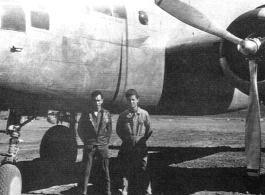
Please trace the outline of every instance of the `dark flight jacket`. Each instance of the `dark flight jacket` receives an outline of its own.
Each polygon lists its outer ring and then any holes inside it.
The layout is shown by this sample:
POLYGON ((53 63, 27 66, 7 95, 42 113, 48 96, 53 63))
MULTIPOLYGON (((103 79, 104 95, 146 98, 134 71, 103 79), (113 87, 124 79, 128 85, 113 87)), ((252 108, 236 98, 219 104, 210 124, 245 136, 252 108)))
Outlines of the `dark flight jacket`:
POLYGON ((109 144, 109 142, 112 132, 112 125, 111 116, 108 110, 102 109, 103 110, 99 111, 97 116, 93 115, 95 114, 91 112, 86 112, 82 113, 79 121, 78 128, 78 132, 80 137, 85 145, 98 145, 100 146, 109 144))

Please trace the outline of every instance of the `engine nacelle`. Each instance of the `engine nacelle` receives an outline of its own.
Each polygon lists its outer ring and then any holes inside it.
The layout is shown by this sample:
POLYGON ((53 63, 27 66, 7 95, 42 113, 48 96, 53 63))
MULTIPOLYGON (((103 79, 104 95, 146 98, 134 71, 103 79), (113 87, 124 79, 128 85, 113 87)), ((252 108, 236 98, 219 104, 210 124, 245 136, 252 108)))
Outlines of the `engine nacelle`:
MULTIPOLYGON (((237 46, 230 42, 225 40, 223 40, 220 47, 220 59, 221 65, 225 75, 233 85, 243 92, 247 94, 249 93, 249 81, 250 77, 249 74, 249 70, 248 59, 242 54, 238 51, 237 46)), ((248 38, 252 38, 265 37, 265 21, 257 17, 259 12, 261 8, 257 8, 257 9, 249 11, 235 19, 229 26, 227 30, 238 37, 243 39, 248 38)), ((261 59, 258 64, 258 88, 259 92, 260 100, 265 100, 265 59, 261 59)))

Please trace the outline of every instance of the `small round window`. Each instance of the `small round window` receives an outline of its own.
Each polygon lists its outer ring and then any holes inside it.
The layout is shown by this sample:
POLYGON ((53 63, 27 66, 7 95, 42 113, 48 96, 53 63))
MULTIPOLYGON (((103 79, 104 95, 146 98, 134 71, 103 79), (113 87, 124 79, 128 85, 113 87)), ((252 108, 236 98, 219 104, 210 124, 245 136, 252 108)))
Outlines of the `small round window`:
POLYGON ((140 23, 144 25, 148 25, 148 17, 147 13, 143 11, 139 11, 138 13, 139 15, 139 19, 140 23))

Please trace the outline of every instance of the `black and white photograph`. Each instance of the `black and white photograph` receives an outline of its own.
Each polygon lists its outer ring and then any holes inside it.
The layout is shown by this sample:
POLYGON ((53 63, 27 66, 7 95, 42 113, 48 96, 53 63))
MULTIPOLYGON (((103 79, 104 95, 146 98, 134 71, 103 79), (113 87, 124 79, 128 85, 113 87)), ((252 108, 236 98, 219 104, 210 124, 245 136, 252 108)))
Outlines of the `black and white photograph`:
POLYGON ((0 195, 265 195, 265 132, 265 0, 63 0, 0 0, 0 195))

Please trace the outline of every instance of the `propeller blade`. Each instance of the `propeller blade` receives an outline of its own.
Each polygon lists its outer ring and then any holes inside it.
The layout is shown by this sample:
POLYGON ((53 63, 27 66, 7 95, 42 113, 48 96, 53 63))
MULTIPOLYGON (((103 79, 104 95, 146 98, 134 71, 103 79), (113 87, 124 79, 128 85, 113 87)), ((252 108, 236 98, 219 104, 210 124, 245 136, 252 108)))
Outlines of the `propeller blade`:
POLYGON ((239 38, 230 33, 215 22, 193 7, 178 0, 156 0, 156 4, 165 11, 167 12, 181 21, 189 25, 209 33, 225 39, 237 45, 243 40, 239 38))
POLYGON ((249 176, 259 176, 261 160, 261 134, 260 113, 260 109, 258 93, 257 80, 257 65, 254 59, 249 61, 250 79, 250 84, 249 103, 245 127, 245 149, 246 155, 247 171, 249 176))
MULTIPOLYGON (((214 35, 218 36, 238 45, 238 49, 242 54, 246 56, 253 55, 257 53, 262 43, 259 39, 243 40, 237 37, 230 33, 215 22, 193 7, 178 0, 155 0, 156 4, 165 11, 181 21, 189 25, 214 35)), ((246 120, 245 133, 246 157, 248 173, 251 176, 258 176, 260 171, 261 157, 261 135, 260 112, 259 99, 258 95, 257 80, 257 65, 254 59, 249 61, 250 77, 250 85, 249 104, 247 116, 246 120)), ((257 10, 257 17, 261 19, 265 19, 265 8, 263 9, 257 10)))

